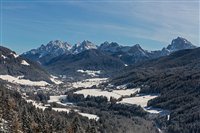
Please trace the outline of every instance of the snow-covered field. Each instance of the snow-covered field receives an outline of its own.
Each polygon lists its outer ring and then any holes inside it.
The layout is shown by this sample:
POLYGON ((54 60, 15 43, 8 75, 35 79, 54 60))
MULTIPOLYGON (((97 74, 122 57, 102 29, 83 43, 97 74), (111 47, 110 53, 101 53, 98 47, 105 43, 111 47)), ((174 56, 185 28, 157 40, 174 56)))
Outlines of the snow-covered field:
MULTIPOLYGON (((99 120, 99 117, 97 115, 86 113, 82 113, 78 110, 73 110, 82 116, 87 117, 89 119, 93 119, 97 121, 99 120)), ((72 109, 62 108, 53 108, 51 109, 59 112, 65 112, 69 113, 71 110, 72 109)))
POLYGON ((98 116, 93 114, 83 113, 78 112, 79 114, 85 117, 88 117, 88 119, 93 119, 97 121, 99 120, 99 117, 98 116))
MULTIPOLYGON (((69 104, 62 103, 59 101, 66 98, 66 95, 61 95, 59 96, 50 96, 50 100, 48 100, 48 103, 55 102, 61 105, 67 106, 69 104)), ((98 120, 99 118, 97 115, 85 113, 82 113, 78 110, 73 110, 83 116, 90 118, 88 119, 93 119, 98 120)), ((67 112, 69 113, 71 109, 63 108, 51 108, 54 110, 60 112, 62 111, 67 112)))
POLYGON ((112 92, 119 95, 124 96, 130 96, 128 95, 132 94, 136 92, 139 92, 140 90, 140 88, 134 88, 132 89, 125 89, 113 90, 112 92))
POLYGON ((25 100, 29 103, 32 103, 35 107, 40 109, 44 110, 48 107, 43 106, 41 103, 36 103, 35 101, 31 100, 25 100))
POLYGON ((71 109, 63 108, 52 108, 52 110, 59 112, 65 112, 69 113, 71 109))
MULTIPOLYGON (((97 115, 87 113, 83 113, 78 110, 73 110, 82 116, 87 117, 89 119, 93 119, 97 121, 99 118, 97 115)), ((43 105, 40 103, 36 103, 35 101, 31 100, 24 99, 29 103, 31 103, 37 108, 44 110, 49 107, 46 107, 48 106, 43 105)), ((65 112, 69 113, 71 109, 72 110, 73 109, 63 108, 52 108, 52 110, 60 112, 65 112)))
POLYGON ((83 88, 91 87, 95 85, 98 86, 99 84, 107 81, 107 78, 92 78, 90 79, 86 79, 82 81, 74 82, 72 83, 72 87, 74 88, 85 87, 83 88))
POLYGON ((118 90, 114 90, 111 92, 107 91, 103 91, 99 89, 86 89, 80 90, 74 93, 79 94, 83 94, 85 97, 89 95, 94 96, 104 96, 108 98, 109 101, 110 97, 113 97, 117 99, 121 97, 121 96, 125 96, 129 95, 128 96, 140 90, 139 88, 134 88, 134 89, 118 90))
POLYGON ((77 72, 82 73, 89 75, 93 77, 97 76, 99 76, 97 75, 101 73, 100 69, 99 71, 85 70, 77 70, 77 72))
POLYGON ((166 115, 169 114, 169 111, 158 108, 146 107, 143 108, 143 109, 148 112, 154 114, 166 115))
POLYGON ((48 100, 48 103, 56 102, 60 102, 60 100, 65 99, 66 99, 66 95, 60 95, 58 96, 50 96, 50 100, 48 100))
POLYGON ((137 96, 128 98, 121 99, 123 100, 118 103, 129 104, 136 104, 141 106, 142 107, 146 107, 149 100, 156 98, 158 95, 141 95, 137 96))
MULTIPOLYGON (((127 98, 123 98, 122 101, 121 101, 117 103, 128 104, 133 104, 140 105, 146 111, 150 113, 164 115, 169 114, 169 111, 168 111, 158 108, 147 107, 147 105, 148 101, 152 99, 157 97, 159 95, 138 95, 138 96, 127 98)), ((140 90, 139 88, 133 88, 135 89, 118 90, 113 90, 112 92, 106 91, 102 91, 99 89, 86 89, 80 90, 74 93, 79 94, 83 94, 85 97, 89 95, 94 96, 104 96, 108 98, 109 101, 111 96, 117 99, 121 97, 122 96, 129 96, 134 93, 137 92, 141 91, 140 90)), ((73 103, 62 103, 59 101, 66 98, 66 95, 61 95, 59 96, 50 96, 50 101, 49 99, 48 103, 55 102, 58 104, 65 106, 73 105, 73 103)))
POLYGON ((121 101, 117 103, 128 104, 134 104, 139 105, 146 111, 150 113, 155 114, 165 115, 169 114, 169 111, 168 111, 158 108, 147 107, 147 105, 148 101, 157 97, 159 95, 138 95, 138 96, 127 98, 123 98, 122 101, 121 101))
POLYGON ((22 85, 33 86, 43 86, 50 85, 45 81, 32 81, 27 79, 23 79, 22 80, 23 76, 13 77, 15 76, 7 75, 0 75, 0 79, 8 81, 8 82, 22 85))
POLYGON ((51 76, 50 80, 56 84, 59 85, 57 84, 62 84, 63 82, 59 80, 58 81, 58 77, 51 75, 51 76))

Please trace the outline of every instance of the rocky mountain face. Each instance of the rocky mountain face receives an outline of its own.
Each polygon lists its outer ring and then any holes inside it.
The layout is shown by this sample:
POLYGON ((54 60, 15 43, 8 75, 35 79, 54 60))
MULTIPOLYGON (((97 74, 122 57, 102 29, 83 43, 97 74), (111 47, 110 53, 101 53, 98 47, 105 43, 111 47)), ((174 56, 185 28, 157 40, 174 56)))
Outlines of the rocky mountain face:
POLYGON ((190 42, 184 38, 180 37, 176 37, 178 38, 172 40, 171 44, 170 44, 165 48, 164 48, 161 50, 156 51, 152 51, 150 54, 151 58, 157 58, 163 56, 165 56, 177 51, 187 49, 191 49, 198 48, 190 42))
POLYGON ((142 49, 140 45, 138 44, 137 44, 133 46, 122 46, 114 42, 111 43, 105 42, 104 43, 100 45, 99 50, 107 53, 108 54, 121 59, 124 63, 129 64, 134 64, 140 62, 142 62, 148 60, 157 58, 168 55, 176 51, 187 49, 192 49, 197 47, 192 44, 192 43, 185 39, 180 37, 176 37, 178 38, 172 40, 171 44, 170 44, 165 48, 161 49, 163 50, 153 51, 149 52, 149 51, 142 49))
POLYGON ((61 55, 66 54, 77 54, 86 50, 93 49, 97 49, 97 46, 90 42, 85 40, 81 43, 78 43, 73 46, 66 42, 63 42, 59 40, 54 40, 56 41, 50 41, 47 45, 43 45, 43 43, 39 48, 30 50, 30 51, 23 53, 22 56, 23 56, 34 61, 38 61, 39 63, 44 64, 48 62, 52 59, 61 55))
POLYGON ((29 79, 34 81, 38 81, 42 80, 51 82, 49 79, 49 74, 44 70, 36 63, 16 54, 15 52, 7 48, 0 46, 0 75, 5 75, 18 76, 22 76, 26 79, 29 79))
POLYGON ((124 62, 129 65, 130 64, 132 64, 144 61, 148 59, 149 59, 149 55, 148 51, 145 50, 141 48, 142 47, 138 44, 135 45, 128 48, 129 47, 125 47, 121 49, 124 50, 119 54, 118 55, 119 58, 124 62))
MULTIPOLYGON (((72 46, 66 42, 63 42, 58 40, 54 41, 50 41, 47 45, 41 45, 41 47, 34 49, 23 54, 21 55, 24 57, 34 61, 38 61, 40 63, 44 66, 49 66, 47 67, 54 68, 57 66, 59 70, 59 64, 62 64, 62 66, 71 66, 71 64, 75 63, 81 65, 77 68, 82 68, 86 69, 87 68, 94 69, 105 68, 105 67, 94 67, 94 62, 91 62, 91 57, 95 58, 96 59, 92 61, 98 62, 102 62, 102 61, 105 57, 114 59, 115 57, 115 63, 118 64, 119 62, 124 64, 124 66, 131 65, 137 63, 138 63, 152 59, 154 59, 171 54, 173 52, 185 49, 192 49, 197 47, 192 44, 192 43, 183 38, 179 37, 176 37, 178 38, 172 40, 171 44, 161 50, 148 52, 150 51, 145 50, 138 44, 131 46, 122 46, 115 42, 105 42, 98 46, 89 41, 84 40, 82 43, 78 43, 72 46), (90 53, 90 57, 89 57, 79 56, 84 52, 89 50, 88 54, 89 53, 90 53), (77 63, 77 60, 82 60, 80 61, 84 64, 88 63, 87 67, 83 66, 79 63, 77 63), (60 62, 60 63, 56 65, 52 62, 60 62), (67 60, 67 61, 62 58, 62 54, 67 60), (98 54, 98 56, 95 56, 96 54, 97 52, 102 54, 98 54), (68 64, 64 64, 65 61, 68 64), (92 52, 90 50, 94 50, 92 52), (54 66, 50 67, 50 65, 54 66), (94 53, 95 50, 96 53, 94 53)), ((114 68, 111 64, 109 69, 114 68)), ((104 62, 104 64, 107 63, 109 62, 104 62)), ((108 69, 108 67, 106 67, 106 69, 108 69)), ((54 71, 54 69, 50 70, 54 71)))
POLYGON ((97 46, 91 42, 87 40, 85 40, 81 43, 78 43, 73 46, 71 50, 71 54, 77 54, 87 50, 93 49, 97 49, 97 46))
POLYGON ((197 47, 192 44, 192 43, 185 39, 180 37, 175 38, 177 39, 173 39, 170 45, 168 45, 166 49, 170 51, 171 52, 173 52, 185 49, 192 49, 197 47))
POLYGON ((36 61, 42 64, 47 62, 56 57, 63 54, 70 53, 70 51, 72 47, 71 45, 66 42, 58 41, 60 40, 56 40, 54 41, 50 41, 47 45, 43 45, 43 43, 39 48, 30 50, 30 51, 24 53, 21 55, 31 60, 36 61))

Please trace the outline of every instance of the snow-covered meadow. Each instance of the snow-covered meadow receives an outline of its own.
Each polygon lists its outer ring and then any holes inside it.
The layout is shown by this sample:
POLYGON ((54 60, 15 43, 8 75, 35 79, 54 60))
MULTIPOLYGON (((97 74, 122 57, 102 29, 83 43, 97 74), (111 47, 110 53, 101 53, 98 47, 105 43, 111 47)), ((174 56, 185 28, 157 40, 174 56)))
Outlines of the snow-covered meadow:
POLYGON ((113 97, 117 99, 123 96, 130 96, 130 95, 135 93, 139 91, 141 89, 137 88, 133 88, 135 89, 128 89, 124 90, 126 89, 121 90, 105 91, 99 90, 101 89, 84 89, 74 92, 77 94, 83 94, 84 96, 85 97, 89 95, 92 96, 97 96, 95 97, 100 96, 104 96, 108 98, 109 101, 110 97, 113 97))
POLYGON ((164 115, 169 114, 169 111, 164 110, 159 108, 155 108, 149 107, 147 105, 148 101, 157 97, 159 96, 157 95, 149 95, 151 94, 147 95, 141 95, 143 94, 139 95, 138 95, 134 97, 127 98, 123 98, 122 101, 121 101, 117 103, 128 104, 134 104, 139 105, 146 111, 153 114, 157 114, 164 115))
MULTIPOLYGON (((76 112, 82 116, 87 117, 89 119, 93 119, 97 121, 99 120, 99 117, 97 115, 86 113, 80 112, 80 111, 76 109, 66 108, 57 108, 53 107, 52 110, 59 112, 66 112, 68 113, 72 110, 76 112)), ((35 106, 37 108, 44 110, 49 107, 45 105, 44 105, 41 103, 39 103, 35 101, 26 99, 26 97, 23 98, 29 103, 32 103, 34 107, 35 106)), ((50 97, 50 101, 47 102, 58 102, 60 98, 65 98, 63 97, 64 95, 60 96, 52 96, 50 97)))
POLYGON ((123 98, 122 101, 118 102, 120 103, 127 104, 136 104, 141 106, 142 107, 146 107, 149 100, 156 98, 158 95, 138 95, 138 96, 127 98, 123 98))
POLYGON ((35 86, 43 86, 50 85, 45 81, 33 81, 26 79, 21 79, 25 76, 19 76, 15 77, 10 75, 0 75, 0 79, 7 81, 11 83, 20 84, 20 85, 35 86))
POLYGON ((51 75, 50 80, 56 84, 58 85, 64 83, 62 81, 58 80, 58 77, 51 75))
POLYGON ((50 96, 50 100, 48 100, 48 103, 56 102, 60 102, 62 99, 66 99, 66 95, 61 95, 57 96, 50 96))
POLYGON ((107 81, 107 78, 92 78, 90 79, 86 79, 81 81, 73 82, 72 85, 73 88, 77 88, 81 87, 86 88, 91 87, 95 85, 98 86, 99 84, 107 81))
MULTIPOLYGON (((4 75, 0 75, 0 79, 4 80, 11 83, 23 85, 30 86, 39 86, 43 87, 47 85, 51 85, 45 81, 32 81, 28 79, 23 79, 24 77, 23 75, 19 76, 4 75)), ((58 77, 52 76, 51 76, 50 79, 53 83, 57 84, 57 85, 62 83, 64 83, 56 78, 58 77)), ((23 61, 24 65, 28 65, 30 64, 25 64, 28 62, 24 62, 23 61)))
POLYGON ((93 77, 98 76, 99 76, 100 72, 101 73, 100 69, 99 71, 87 70, 77 70, 77 72, 81 73, 86 74, 93 77))

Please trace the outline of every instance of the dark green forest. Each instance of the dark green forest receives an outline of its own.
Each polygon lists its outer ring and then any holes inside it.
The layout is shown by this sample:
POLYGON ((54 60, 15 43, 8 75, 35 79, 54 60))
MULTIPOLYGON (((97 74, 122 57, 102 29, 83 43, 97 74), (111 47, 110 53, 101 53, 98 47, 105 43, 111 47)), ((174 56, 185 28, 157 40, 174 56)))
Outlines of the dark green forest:
MULTIPOLYGON (((103 108, 98 110, 91 106, 87 107, 81 103, 79 103, 86 107, 85 111, 89 110, 94 113, 98 114, 100 118, 98 121, 93 120, 89 120, 88 118, 77 115, 79 114, 73 111, 69 113, 63 112, 58 112, 54 111, 50 108, 43 110, 35 108, 32 104, 26 102, 21 96, 18 92, 11 90, 4 88, 6 87, 0 86, 0 113, 1 111, 0 124, 3 123, 4 129, 2 132, 15 133, 25 132, 26 133, 54 133, 52 132, 61 133, 113 133, 117 132, 122 133, 124 132, 129 133, 148 133, 146 132, 156 133, 157 131, 155 125, 150 121, 143 118, 144 114, 141 113, 139 114, 133 112, 131 113, 136 115, 133 118, 131 114, 127 115, 119 113, 122 112, 127 108, 126 106, 120 107, 122 106, 113 105, 114 112, 119 112, 115 114, 111 111, 107 111, 110 109, 103 108), (124 110, 119 110, 123 108, 124 110)), ((88 98, 84 104, 87 104, 93 100, 90 100, 88 98)), ((133 106, 132 109, 136 109, 140 107, 133 106)), ((107 105, 105 102, 102 106, 107 105)), ((133 111, 130 107, 130 112, 133 111)), ((93 101, 93 103, 98 103, 93 101)), ((98 107, 101 108, 101 106, 98 107)))
POLYGON ((157 121, 167 133, 200 133, 200 58, 199 54, 200 52, 200 48, 191 50, 184 50, 176 52, 168 56, 153 60, 149 61, 127 68, 122 75, 113 78, 112 83, 117 85, 121 84, 128 83, 133 86, 137 86, 141 87, 141 93, 159 93, 160 96, 148 102, 148 106, 151 106, 164 109, 170 110, 170 120, 166 122, 166 117, 162 117, 157 119, 157 121))

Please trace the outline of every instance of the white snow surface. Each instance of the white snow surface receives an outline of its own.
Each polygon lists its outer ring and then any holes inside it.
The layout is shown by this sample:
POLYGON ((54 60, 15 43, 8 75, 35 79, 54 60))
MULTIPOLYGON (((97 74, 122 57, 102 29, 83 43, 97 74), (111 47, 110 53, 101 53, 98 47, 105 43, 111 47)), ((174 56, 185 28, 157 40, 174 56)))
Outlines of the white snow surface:
MULTIPOLYGON (((89 119, 93 119, 97 121, 99 120, 99 117, 96 115, 87 113, 83 113, 76 109, 74 111, 81 115, 82 116, 87 117, 89 119)), ((62 108, 53 108, 51 109, 59 112, 65 112, 69 113, 72 109, 62 108)))
POLYGON ((143 108, 143 109, 148 112, 154 114, 159 114, 164 115, 168 114, 168 111, 158 108, 146 107, 143 108))
POLYGON ((31 100, 25 100, 29 103, 32 103, 35 107, 40 109, 45 110, 47 107, 41 105, 43 104, 39 103, 34 102, 36 101, 31 100))
POLYGON ((11 54, 16 58, 20 56, 14 53, 9 53, 11 54))
POLYGON ((1 57, 4 59, 8 58, 2 54, 1 57))
POLYGON ((113 90, 112 92, 119 95, 124 96, 130 96, 128 95, 132 94, 136 92, 139 92, 140 90, 140 88, 134 88, 132 89, 127 89, 113 90))
POLYGON ((50 96, 50 100, 48 100, 48 103, 56 102, 60 102, 60 100, 65 99, 66 99, 66 95, 60 95, 58 96, 50 96))
MULTIPOLYGON (((31 103, 37 108, 44 110, 47 108, 48 108, 49 104, 47 104, 48 106, 41 104, 43 103, 38 103, 32 100, 28 100, 26 99, 26 95, 25 93, 24 99, 29 103, 31 103)), ((80 111, 75 109, 74 111, 81 115, 81 116, 88 117, 88 119, 93 119, 97 121, 99 120, 99 117, 97 115, 85 113, 81 113, 80 111)), ((66 97, 66 95, 62 95, 58 96, 50 96, 50 100, 47 102, 60 102, 61 99, 66 97)), ((52 108, 52 110, 60 112, 65 112, 69 113, 72 109, 64 108, 52 108)))
POLYGON ((69 113, 71 109, 63 108, 52 108, 52 110, 60 112, 65 112, 69 113))
POLYGON ((74 82, 72 83, 72 87, 76 88, 83 87, 85 88, 94 86, 94 85, 98 86, 99 84, 107 81, 107 78, 92 78, 90 79, 86 79, 82 81, 74 82))
POLYGON ((28 66, 31 65, 24 60, 22 60, 21 64, 24 65, 28 66))
POLYGON ((59 80, 58 81, 58 77, 51 75, 51 76, 50 80, 56 84, 59 85, 57 84, 62 84, 63 82, 59 80))
POLYGON ((13 77, 15 76, 7 75, 0 75, 0 79, 8 81, 8 82, 22 85, 33 86, 45 86, 49 84, 45 81, 32 81, 27 79, 23 79, 22 80, 23 76, 13 77))
POLYGON ((170 119, 170 115, 167 115, 167 121, 171 120, 170 119))
MULTIPOLYGON (((87 117, 89 119, 93 119, 97 121, 99 120, 99 117, 97 115, 86 113, 82 113, 78 110, 73 110, 82 116, 87 117)), ((36 103, 35 101, 31 100, 24 99, 29 103, 31 103, 37 108, 44 110, 49 107, 46 107, 48 106, 42 105, 42 103, 36 103)), ((52 108, 52 110, 60 112, 65 112, 69 113, 72 109, 64 108, 52 108)), ((54 97, 54 99, 56 99, 61 96, 50 96, 50 98, 54 97)))
POLYGON ((159 95, 139 95, 134 97, 128 98, 123 98, 122 101, 121 101, 117 103, 128 104, 134 104, 139 105, 146 111, 150 113, 155 114, 165 115, 169 114, 169 111, 158 108, 147 107, 147 105, 148 101, 157 97, 159 95))
POLYGON ((128 96, 140 90, 139 88, 134 88, 134 89, 118 90, 114 90, 111 92, 107 91, 103 91, 99 89, 86 89, 80 90, 74 93, 79 94, 83 94, 85 98, 86 97, 89 95, 98 97, 96 96, 104 96, 108 98, 109 101, 111 96, 112 97, 113 97, 117 99, 121 97, 122 96, 128 96))
POLYGON ((83 116, 88 117, 88 119, 93 119, 97 121, 99 120, 99 117, 98 116, 93 114, 83 113, 78 112, 79 114, 83 116))
POLYGON ((121 101, 118 103, 131 104, 136 104, 141 106, 142 107, 146 107, 149 100, 156 98, 158 95, 141 95, 137 96, 129 98, 125 98, 121 101))
POLYGON ((77 72, 82 73, 89 75, 93 77, 97 76, 99 76, 97 75, 101 73, 100 69, 99 71, 87 70, 77 70, 77 72))

